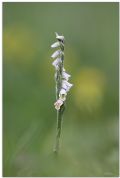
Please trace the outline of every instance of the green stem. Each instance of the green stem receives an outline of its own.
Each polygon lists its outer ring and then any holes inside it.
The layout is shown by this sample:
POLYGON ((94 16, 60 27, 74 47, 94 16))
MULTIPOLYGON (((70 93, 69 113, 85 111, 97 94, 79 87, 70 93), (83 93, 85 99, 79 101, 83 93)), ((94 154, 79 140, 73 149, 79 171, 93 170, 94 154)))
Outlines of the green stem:
POLYGON ((63 104, 60 109, 60 110, 57 111, 57 127, 56 138, 54 150, 55 153, 58 153, 60 144, 60 137, 61 133, 62 123, 63 113, 65 109, 65 105, 63 104))

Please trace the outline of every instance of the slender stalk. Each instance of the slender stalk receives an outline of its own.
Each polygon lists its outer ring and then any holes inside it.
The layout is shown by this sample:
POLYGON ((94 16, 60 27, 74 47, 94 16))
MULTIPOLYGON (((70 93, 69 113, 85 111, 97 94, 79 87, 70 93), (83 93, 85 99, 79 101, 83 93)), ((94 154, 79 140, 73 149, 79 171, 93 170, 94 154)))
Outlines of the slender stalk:
POLYGON ((57 123, 56 134, 56 138, 54 150, 55 153, 58 153, 60 144, 60 138, 62 126, 63 113, 65 109, 65 108, 64 104, 63 104, 60 109, 60 110, 57 111, 57 123))

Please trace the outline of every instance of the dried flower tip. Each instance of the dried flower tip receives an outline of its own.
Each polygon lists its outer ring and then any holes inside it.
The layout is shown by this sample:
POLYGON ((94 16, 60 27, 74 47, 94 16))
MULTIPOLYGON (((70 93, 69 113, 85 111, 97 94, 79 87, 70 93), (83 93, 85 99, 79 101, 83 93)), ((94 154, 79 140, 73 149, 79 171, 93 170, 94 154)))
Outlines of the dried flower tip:
POLYGON ((71 75, 67 74, 64 70, 62 73, 62 78, 68 81, 68 80, 71 75))
POLYGON ((61 106, 62 104, 63 106, 63 101, 60 99, 58 99, 54 104, 56 110, 59 110, 61 106))
POLYGON ((60 46, 60 43, 59 42, 55 42, 55 43, 51 45, 51 48, 56 48, 60 46))

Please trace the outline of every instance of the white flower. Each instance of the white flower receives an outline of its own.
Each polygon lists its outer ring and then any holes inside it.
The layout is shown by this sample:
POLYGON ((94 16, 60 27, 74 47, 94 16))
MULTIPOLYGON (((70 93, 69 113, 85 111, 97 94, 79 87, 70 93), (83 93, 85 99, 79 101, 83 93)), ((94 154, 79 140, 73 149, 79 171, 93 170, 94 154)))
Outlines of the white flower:
POLYGON ((60 54, 60 50, 58 50, 54 52, 51 57, 54 58, 58 57, 60 54))
POLYGON ((63 80, 62 83, 62 88, 66 90, 67 93, 73 85, 73 84, 70 83, 65 80, 63 80))
POLYGON ((66 93, 65 89, 62 88, 60 91, 60 94, 63 95, 63 94, 66 95, 66 93))
POLYGON ((63 101, 60 99, 58 99, 54 104, 56 110, 59 110, 61 106, 62 104, 63 106, 63 101))
POLYGON ((63 54, 65 53, 60 50, 58 50, 54 52, 51 57, 54 59, 58 57, 61 57, 61 55, 65 55, 63 54))
POLYGON ((60 46, 60 43, 59 42, 55 42, 55 43, 51 45, 51 48, 55 48, 60 46))
POLYGON ((67 91, 68 86, 63 82, 62 83, 62 87, 61 85, 62 89, 63 89, 67 91))
POLYGON ((63 80, 63 83, 70 87, 71 87, 73 86, 74 85, 65 80, 63 80))
POLYGON ((57 35, 59 34, 56 32, 55 31, 56 37, 59 41, 60 40, 64 41, 64 36, 57 35))
POLYGON ((57 60, 56 58, 52 64, 56 69, 57 70, 59 66, 59 65, 62 61, 61 62, 61 58, 57 58, 57 60))
POLYGON ((65 101, 66 100, 66 96, 67 94, 66 90, 62 88, 60 91, 59 96, 59 98, 63 101, 65 101))
POLYGON ((68 81, 68 80, 71 75, 67 74, 64 70, 62 73, 62 78, 68 81))

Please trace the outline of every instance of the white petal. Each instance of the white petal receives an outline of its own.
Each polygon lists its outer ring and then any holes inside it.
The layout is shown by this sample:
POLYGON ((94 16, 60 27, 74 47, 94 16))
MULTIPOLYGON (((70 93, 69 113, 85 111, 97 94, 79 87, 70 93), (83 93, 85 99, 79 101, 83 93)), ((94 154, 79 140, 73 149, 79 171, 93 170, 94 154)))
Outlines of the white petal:
POLYGON ((51 57, 54 58, 58 57, 60 54, 60 50, 58 50, 54 52, 51 57))
POLYGON ((62 88, 66 90, 67 90, 68 86, 63 82, 62 83, 62 88))
POLYGON ((64 36, 58 36, 55 38, 62 40, 64 40, 64 36))
POLYGON ((70 83, 65 80, 63 80, 62 83, 62 88, 66 90, 67 93, 73 85, 73 84, 70 83))
POLYGON ((60 46, 60 43, 59 42, 55 42, 55 43, 51 45, 51 48, 55 48, 60 46))
POLYGON ((65 84, 67 86, 72 87, 74 85, 70 83, 65 80, 63 80, 63 84, 65 84))
POLYGON ((61 96, 62 95, 66 95, 66 90, 62 88, 60 91, 61 96))
POLYGON ((74 85, 68 82, 68 87, 70 87, 70 88, 74 85))
POLYGON ((57 39, 64 40, 64 36, 61 36, 57 34, 59 33, 55 32, 56 36, 57 39))
POLYGON ((67 100, 66 99, 67 91, 65 89, 61 89, 59 94, 59 98, 63 101, 67 100))
POLYGON ((54 60, 52 64, 55 68, 56 67, 60 64, 58 63, 61 63, 61 58, 58 58, 54 60))
POLYGON ((68 92, 72 86, 68 86, 66 92, 68 92))
POLYGON ((62 78, 63 78, 68 81, 68 80, 71 75, 67 74, 64 70, 62 73, 62 78))

